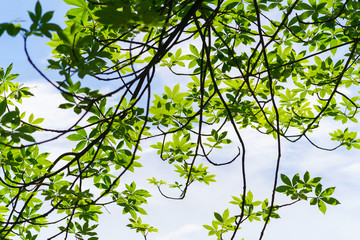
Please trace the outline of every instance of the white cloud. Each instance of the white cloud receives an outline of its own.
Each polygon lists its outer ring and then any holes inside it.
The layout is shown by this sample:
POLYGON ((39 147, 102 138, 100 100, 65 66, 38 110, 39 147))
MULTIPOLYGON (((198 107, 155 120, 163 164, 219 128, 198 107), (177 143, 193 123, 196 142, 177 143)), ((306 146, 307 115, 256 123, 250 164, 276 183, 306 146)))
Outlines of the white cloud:
POLYGON ((359 172, 360 174, 360 163, 354 163, 350 165, 343 168, 342 170, 344 173, 353 175, 353 173, 356 177, 360 177, 359 172))
POLYGON ((32 113, 34 114, 35 118, 40 118, 40 117, 45 119, 42 125, 43 127, 57 129, 63 129, 69 127, 75 120, 77 115, 71 110, 67 110, 59 109, 58 107, 61 103, 65 103, 67 101, 60 95, 59 91, 43 80, 28 82, 24 85, 31 87, 30 91, 36 96, 25 99, 23 99, 23 103, 18 107, 26 111, 28 116, 32 113))
POLYGON ((185 225, 179 229, 178 229, 175 231, 165 235, 165 236, 159 238, 159 240, 189 240, 194 239, 192 235, 202 229, 202 226, 193 224, 187 224, 185 225))

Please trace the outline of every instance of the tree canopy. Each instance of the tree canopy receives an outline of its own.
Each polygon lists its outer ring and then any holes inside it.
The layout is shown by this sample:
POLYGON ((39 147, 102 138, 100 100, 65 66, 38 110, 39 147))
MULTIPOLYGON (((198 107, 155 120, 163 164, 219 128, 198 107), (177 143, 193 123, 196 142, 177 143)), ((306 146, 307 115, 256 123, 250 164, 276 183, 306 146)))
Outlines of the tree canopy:
POLYGON ((264 226, 259 230, 259 239, 263 238, 270 220, 280 217, 278 210, 306 200, 325 214, 327 206, 340 204, 332 195, 336 188, 323 186, 320 177, 310 176, 309 171, 289 176, 279 172, 284 141, 295 143, 304 138, 315 147, 329 152, 340 147, 360 149, 360 140, 351 128, 357 121, 359 108, 360 2, 353 0, 307 0, 165 0, 161 1, 117 0, 63 0, 71 8, 65 15, 65 28, 52 21, 53 11, 44 12, 39 1, 28 14, 31 21, 29 28, 13 22, 0 24, 0 36, 6 34, 24 39, 24 51, 30 64, 46 82, 58 90, 64 100, 58 108, 76 113, 78 117, 65 129, 51 129, 42 127, 43 119, 19 110, 19 106, 25 97, 34 97, 29 87, 16 82, 17 74, 12 72, 12 63, 0 69, 0 200, 0 239, 37 239, 37 232, 44 231, 45 227, 57 229, 47 239, 101 239, 97 233, 98 219, 108 205, 117 205, 129 219, 128 227, 142 235, 144 239, 152 239, 150 233, 158 231, 155 226, 143 222, 141 216, 146 214, 145 208, 151 185, 155 185, 163 197, 171 199, 183 199, 194 182, 210 185, 217 178, 211 172, 211 166, 221 166, 241 162, 242 182, 236 183, 241 189, 237 196, 233 196, 230 204, 238 207, 236 212, 214 212, 214 219, 203 225, 212 239, 243 239, 241 228, 245 222, 262 221, 264 226), (274 165, 272 195, 259 202, 248 187, 246 167, 248 161, 243 129, 252 129, 260 134, 271 135, 277 146, 277 154, 274 165), (144 144, 149 142, 160 160, 171 164, 179 177, 169 183, 155 176, 149 180, 149 189, 138 188, 135 178, 131 183, 122 183, 124 176, 141 166, 140 157, 144 144), (52 57, 48 59, 47 71, 33 61, 27 44, 29 38, 47 38, 52 49, 52 57), (339 128, 329 133, 329 139, 334 141, 334 147, 327 148, 318 144, 311 139, 323 121, 333 121, 339 128), (57 156, 40 150, 44 143, 56 141, 64 137, 75 144, 74 148, 57 156), (159 71, 170 71, 176 82, 169 78, 163 87, 157 80, 159 71), (212 154, 226 146, 235 150, 224 155, 227 159, 213 159, 212 154), (275 197, 282 193, 289 197, 289 203, 278 203, 275 197), (177 195, 167 194, 167 187, 179 190, 177 195), (112 87, 106 91, 99 91, 102 83, 112 87), (47 72, 56 72, 57 78, 49 77, 47 72), (49 139, 47 133, 54 134, 49 139))

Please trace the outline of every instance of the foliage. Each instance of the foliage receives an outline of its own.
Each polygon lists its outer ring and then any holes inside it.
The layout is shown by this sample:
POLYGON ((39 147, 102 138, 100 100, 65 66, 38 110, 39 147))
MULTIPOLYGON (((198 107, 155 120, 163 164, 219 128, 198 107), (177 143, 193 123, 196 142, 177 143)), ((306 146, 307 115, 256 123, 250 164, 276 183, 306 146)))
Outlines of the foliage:
POLYGON ((190 185, 195 182, 210 184, 216 177, 208 171, 210 165, 220 166, 240 161, 242 165, 242 192, 230 202, 240 208, 233 215, 228 208, 221 214, 215 212, 211 225, 203 225, 211 234, 222 240, 229 232, 233 240, 246 220, 264 221, 260 236, 261 240, 271 218, 279 218, 279 209, 307 199, 324 213, 327 205, 336 205, 340 202, 332 197, 334 187, 324 189, 318 177, 312 179, 307 171, 302 178, 297 174, 291 179, 279 171, 281 160, 281 139, 293 142, 306 139, 317 148, 323 148, 312 141, 309 134, 315 132, 325 119, 341 122, 341 128, 330 133, 330 139, 339 143, 332 150, 342 146, 360 149, 360 141, 348 122, 357 122, 359 105, 359 75, 360 5, 359 1, 291 0, 187 0, 183 1, 63 0, 72 8, 67 12, 64 30, 52 21, 53 12, 43 12, 40 2, 36 3, 34 12, 28 12, 32 23, 28 30, 14 23, 0 23, 0 35, 23 37, 29 63, 63 96, 64 101, 58 108, 78 113, 78 121, 65 130, 41 128, 42 119, 18 110, 23 98, 32 96, 29 88, 13 81, 18 75, 11 73, 12 65, 0 71, 0 154, 1 173, 0 178, 0 235, 2 239, 12 239, 15 235, 23 239, 37 239, 37 233, 48 227, 58 227, 58 233, 48 238, 98 239, 96 229, 99 216, 107 204, 116 204, 131 218, 128 227, 140 233, 146 240, 148 233, 158 230, 143 221, 139 215, 146 215, 143 205, 151 195, 147 190, 137 188, 136 183, 121 184, 123 176, 141 166, 138 153, 146 140, 157 141, 150 147, 155 148, 160 159, 172 165, 180 179, 168 184, 163 180, 149 179, 166 198, 184 199, 190 185), (247 187, 245 144, 240 129, 252 128, 263 134, 272 135, 277 144, 277 156, 271 197, 263 201, 254 201, 252 192, 247 187), (61 80, 50 79, 34 63, 27 50, 27 40, 34 37, 48 38, 53 51, 47 67, 58 72, 61 80), (75 148, 51 159, 48 153, 39 151, 42 143, 57 140, 61 135, 76 143, 75 148), (159 69, 166 69, 184 79, 179 85, 166 85, 162 94, 156 87, 156 74, 159 69), (228 144, 238 148, 238 153, 227 161, 214 161, 210 154, 228 144), (110 92, 101 92, 95 87, 87 87, 87 79, 95 79, 101 82, 113 82, 110 92), (275 204, 275 196, 279 192, 291 197, 288 204, 275 204), (55 132, 57 136, 50 139, 35 139, 34 133, 55 132), (179 196, 167 196, 162 189, 166 186, 177 189, 179 196), (117 104, 110 106, 108 101, 117 98, 117 104), (284 184, 278 186, 279 175, 284 184))

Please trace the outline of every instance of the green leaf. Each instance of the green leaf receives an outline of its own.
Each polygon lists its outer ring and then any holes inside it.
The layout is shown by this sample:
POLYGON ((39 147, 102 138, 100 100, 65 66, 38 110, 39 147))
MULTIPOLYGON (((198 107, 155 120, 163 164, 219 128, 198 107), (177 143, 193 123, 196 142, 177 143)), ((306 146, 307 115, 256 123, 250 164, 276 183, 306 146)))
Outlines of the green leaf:
POLYGON ((175 59, 178 59, 181 55, 182 51, 180 47, 176 52, 175 55, 175 59))
POLYGON ((223 213, 223 214, 222 218, 224 222, 229 218, 229 209, 226 209, 223 213))
POLYGON ((7 101, 5 98, 0 104, 0 116, 2 116, 6 110, 7 105, 7 101))
POLYGON ((307 170, 306 173, 304 175, 304 181, 306 184, 309 180, 310 178, 310 174, 307 170))
POLYGON ((27 134, 22 133, 18 135, 20 136, 19 137, 27 141, 31 142, 35 142, 35 140, 32 136, 27 134))
POLYGON ((83 140, 84 141, 80 141, 76 146, 76 150, 80 151, 81 150, 86 146, 87 141, 83 140))
POLYGON ((194 45, 190 44, 189 43, 190 50, 195 56, 199 57, 200 55, 197 49, 194 45))
POLYGON ((315 193, 317 197, 318 196, 321 194, 322 189, 322 185, 320 184, 318 184, 315 189, 315 193))
POLYGON ((33 12, 28 11, 28 13, 30 17, 33 22, 33 23, 37 24, 39 19, 40 19, 40 16, 36 16, 33 12))
POLYGON ((335 187, 331 187, 326 189, 319 195, 322 197, 327 197, 331 195, 332 195, 335 190, 335 187))
POLYGON ((299 174, 295 174, 292 179, 292 185, 294 186, 300 183, 300 184, 304 183, 300 180, 300 178, 299 174))
POLYGON ((42 123, 44 120, 44 118, 38 118, 36 119, 31 123, 36 125, 42 123))
POLYGON ((284 186, 278 186, 276 189, 276 191, 282 193, 288 191, 290 188, 291 190, 291 187, 283 185, 284 186))
POLYGON ((75 106, 73 110, 75 113, 80 114, 82 110, 80 107, 76 106, 75 106))
POLYGON ((72 141, 79 141, 85 139, 84 136, 83 136, 79 134, 72 134, 68 136, 67 135, 67 139, 71 140, 72 141))
POLYGON ((86 120, 90 123, 94 123, 99 121, 99 117, 95 116, 92 116, 88 118, 90 119, 86 120))
POLYGON ((325 197, 323 198, 324 197, 320 198, 321 200, 330 205, 337 205, 341 203, 336 199, 331 197, 325 197))
POLYGON ((46 12, 42 17, 40 21, 42 23, 46 23, 50 21, 52 19, 53 15, 54 12, 52 11, 48 11, 50 12, 46 12))
POLYGON ((316 198, 312 198, 310 201, 310 205, 316 205, 318 201, 318 199, 316 198))
POLYGON ((2 23, 4 24, 0 24, 0 31, 1 35, 6 29, 6 31, 9 35, 14 37, 15 36, 20 32, 20 27, 17 25, 15 25, 11 23, 2 23))
POLYGON ((312 179, 311 179, 309 183, 310 184, 314 186, 316 186, 321 180, 321 178, 320 177, 316 177, 312 179))
POLYGON ((219 213, 215 212, 214 213, 215 218, 220 222, 223 222, 223 218, 222 217, 219 213))
POLYGON ((61 104, 60 103, 59 108, 64 109, 72 108, 74 105, 69 103, 64 103, 66 104, 61 104))
POLYGON ((282 174, 281 173, 281 178, 284 183, 289 186, 292 186, 292 184, 290 180, 286 175, 282 174))
POLYGON ((210 231, 213 231, 214 230, 213 227, 212 227, 208 225, 203 225, 204 228, 210 231))
POLYGON ((70 102, 75 103, 74 97, 69 93, 63 92, 61 94, 66 100, 70 102))
POLYGON ((12 62, 7 68, 6 70, 5 77, 9 76, 10 73, 13 67, 13 66, 12 62))
POLYGON ((322 65, 322 60, 319 58, 321 57, 315 56, 314 59, 317 65, 320 66, 322 65))
POLYGON ((63 0, 64 2, 70 5, 72 5, 77 6, 82 8, 86 8, 87 6, 86 2, 83 0, 63 0))
POLYGON ((307 11, 303 12, 303 13, 299 15, 299 19, 303 21, 307 19, 309 17, 315 12, 312 11, 307 11))
POLYGON ((327 208, 324 202, 319 200, 318 203, 318 207, 320 211, 324 214, 326 213, 327 208))
POLYGON ((35 15, 37 16, 41 16, 42 10, 40 2, 38 1, 35 6, 35 15))
POLYGON ((4 206, 0 206, 0 213, 5 213, 9 211, 9 209, 8 208, 4 206))
POLYGON ((1 121, 2 124, 5 125, 9 123, 11 123, 12 128, 14 129, 14 127, 19 125, 20 124, 20 120, 19 113, 16 111, 12 111, 8 112, 2 116, 1 121))

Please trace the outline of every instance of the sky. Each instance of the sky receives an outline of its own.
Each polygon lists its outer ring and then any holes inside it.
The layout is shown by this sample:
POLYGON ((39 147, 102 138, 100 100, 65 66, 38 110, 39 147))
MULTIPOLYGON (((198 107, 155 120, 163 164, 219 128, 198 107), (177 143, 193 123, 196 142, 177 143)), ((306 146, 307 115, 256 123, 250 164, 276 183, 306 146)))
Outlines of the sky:
MULTIPOLYGON (((265 234, 264 240, 298 240, 302 239, 313 240, 323 240, 342 239, 353 240, 358 239, 358 233, 360 205, 360 166, 358 150, 347 151, 343 149, 332 152, 318 150, 305 141, 301 141, 294 144, 282 140, 283 146, 282 164, 280 172, 292 177, 296 173, 304 174, 308 170, 312 177, 318 176, 322 177, 324 187, 336 186, 334 197, 340 201, 341 205, 329 206, 325 216, 316 207, 310 206, 308 202, 302 202, 292 207, 279 210, 282 219, 272 220, 265 234)), ((194 184, 190 189, 186 198, 180 202, 162 198, 155 188, 147 185, 147 179, 154 176, 170 181, 174 175, 171 171, 171 166, 158 159, 153 149, 145 146, 141 162, 144 166, 135 173, 126 176, 125 182, 135 179, 138 185, 150 190, 153 197, 149 199, 149 203, 145 208, 149 214, 142 219, 159 229, 159 233, 149 235, 149 240, 206 240, 215 238, 207 236, 207 232, 201 225, 212 223, 214 211, 222 213, 227 208, 237 215, 237 209, 230 205, 231 196, 239 196, 242 191, 241 182, 241 169, 240 162, 235 162, 232 166, 212 167, 208 170, 217 176, 217 182, 210 185, 194 184)), ((45 126, 62 128, 71 124, 74 115, 69 112, 60 111, 57 107, 62 101, 61 96, 43 80, 27 62, 23 50, 21 37, 11 38, 4 34, 0 39, 0 67, 6 68, 10 63, 14 63, 13 72, 20 73, 19 81, 31 86, 35 97, 24 101, 23 108, 39 117, 45 117, 45 126)), ((247 167, 249 188, 253 193, 255 199, 262 200, 270 197, 273 182, 274 166, 276 159, 276 146, 274 141, 271 137, 262 135, 250 130, 242 131, 247 147, 247 167)), ((118 239, 137 240, 142 238, 124 226, 128 223, 127 216, 121 214, 121 209, 114 206, 108 208, 100 218, 98 230, 100 240, 112 240, 118 239)), ((28 24, 27 10, 33 11, 36 0, 23 0, 7 1, 1 0, 5 2, 0 9, 0 23, 11 20, 28 24)), ((50 55, 50 48, 46 47, 44 39, 35 38, 31 43, 31 54, 38 65, 45 69, 46 60, 50 55)), ((66 7, 61 1, 45 0, 41 4, 45 10, 55 10, 54 21, 61 23, 66 12, 66 7)), ((262 225, 254 223, 245 224, 239 232, 238 239, 244 238, 248 240, 258 239, 262 225)), ((330 147, 334 144, 328 141, 328 130, 335 127, 332 122, 324 122, 321 128, 312 136, 314 141, 330 147)), ((40 149, 51 152, 55 155, 71 147, 63 138, 58 142, 45 145, 40 149)), ((212 157, 220 162, 230 158, 237 153, 233 145, 215 153, 212 157)), ((172 79, 167 71, 160 71, 157 75, 157 81, 164 83, 172 79)), ((171 84, 175 85, 179 79, 174 78, 171 84)), ((280 194, 277 199, 284 201, 280 194)), ((40 239, 45 239, 45 235, 40 235, 40 239)), ((49 73, 54 78, 59 76, 49 73)), ((148 141, 147 146, 152 144, 148 141)))

